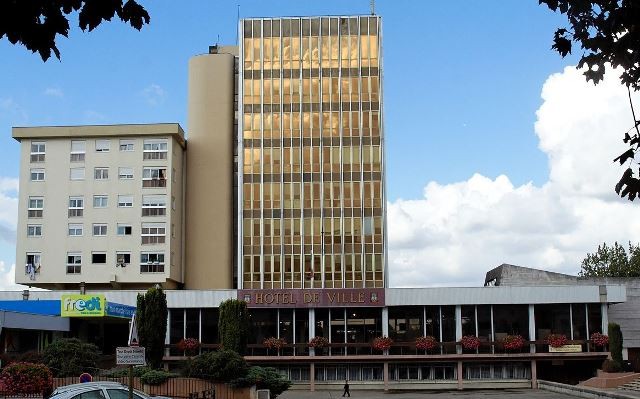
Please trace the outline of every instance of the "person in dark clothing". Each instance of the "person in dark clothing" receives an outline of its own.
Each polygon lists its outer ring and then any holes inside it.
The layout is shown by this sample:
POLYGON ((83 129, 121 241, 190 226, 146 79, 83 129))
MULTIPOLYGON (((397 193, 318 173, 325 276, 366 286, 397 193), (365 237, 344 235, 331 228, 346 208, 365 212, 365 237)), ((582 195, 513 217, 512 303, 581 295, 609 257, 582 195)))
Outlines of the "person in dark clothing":
POLYGON ((350 397, 350 390, 348 380, 345 380, 344 391, 342 397, 345 397, 345 395, 349 395, 347 396, 350 397))

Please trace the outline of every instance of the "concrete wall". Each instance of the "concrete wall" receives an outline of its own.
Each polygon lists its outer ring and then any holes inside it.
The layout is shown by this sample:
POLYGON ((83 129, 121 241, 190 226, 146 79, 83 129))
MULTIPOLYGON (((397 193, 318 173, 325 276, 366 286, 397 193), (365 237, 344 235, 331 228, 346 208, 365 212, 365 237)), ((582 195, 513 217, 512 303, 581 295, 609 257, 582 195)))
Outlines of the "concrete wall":
POLYGON ((203 54, 189 60, 188 136, 186 216, 186 262, 185 289, 226 289, 233 288, 233 168, 234 76, 234 54, 203 54))

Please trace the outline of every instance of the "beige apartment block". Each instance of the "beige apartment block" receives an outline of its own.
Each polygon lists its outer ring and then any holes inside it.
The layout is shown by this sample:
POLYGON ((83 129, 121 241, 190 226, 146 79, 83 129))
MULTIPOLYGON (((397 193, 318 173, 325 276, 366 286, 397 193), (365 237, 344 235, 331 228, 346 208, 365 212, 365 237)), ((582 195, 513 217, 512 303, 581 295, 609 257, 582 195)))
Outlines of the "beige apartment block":
POLYGON ((75 289, 83 285, 90 288, 143 288, 157 283, 169 288, 181 287, 184 281, 184 247, 183 236, 185 184, 184 180, 185 142, 183 129, 176 123, 166 124, 39 127, 13 127, 13 137, 21 143, 21 154, 16 264, 16 283, 42 288, 61 289, 75 289))

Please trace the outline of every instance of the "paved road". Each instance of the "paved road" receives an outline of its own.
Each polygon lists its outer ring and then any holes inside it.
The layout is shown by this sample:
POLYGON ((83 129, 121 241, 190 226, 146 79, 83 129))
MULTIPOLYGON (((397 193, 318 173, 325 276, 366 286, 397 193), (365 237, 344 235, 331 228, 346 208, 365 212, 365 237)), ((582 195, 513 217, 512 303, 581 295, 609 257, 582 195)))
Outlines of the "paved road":
MULTIPOLYGON (((382 399, 453 399, 465 397, 472 398, 503 399, 573 399, 576 397, 540 390, 517 390, 472 390, 443 392, 437 391, 429 391, 393 393, 386 393, 378 391, 359 391, 355 390, 351 392, 351 398, 382 399)), ((313 392, 292 390, 294 391, 288 391, 277 398, 282 399, 337 399, 341 397, 343 391, 321 391, 313 392)))

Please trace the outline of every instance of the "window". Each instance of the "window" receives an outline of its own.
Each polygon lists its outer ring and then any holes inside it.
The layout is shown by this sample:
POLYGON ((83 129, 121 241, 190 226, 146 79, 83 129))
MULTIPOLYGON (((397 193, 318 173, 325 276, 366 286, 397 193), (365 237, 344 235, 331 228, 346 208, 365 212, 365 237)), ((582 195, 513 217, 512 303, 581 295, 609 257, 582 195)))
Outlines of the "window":
POLYGON ((143 159, 146 160, 167 159, 167 150, 168 146, 166 138, 161 140, 144 140, 143 149, 143 159))
POLYGON ((143 252, 141 255, 141 260, 140 269, 141 273, 164 273, 164 253, 147 252, 143 252))
POLYGON ((166 187, 166 168, 143 168, 143 187, 166 187))
POLYGON ((108 205, 108 196, 106 195, 95 195, 93 198, 93 207, 96 208, 106 208, 108 205))
POLYGON ((129 167, 120 167, 119 170, 119 179, 133 179, 134 175, 133 168, 129 167))
POLYGON ((142 244, 158 244, 165 243, 165 238, 166 230, 165 223, 143 223, 142 225, 141 236, 142 240, 141 241, 142 244))
MULTIPOLYGON (((111 399, 128 399, 128 390, 122 389, 107 389, 108 394, 111 399)), ((134 399, 142 399, 141 397, 134 392, 134 399)))
POLYGON ((68 227, 68 235, 71 236, 82 236, 83 234, 83 224, 69 224, 68 227))
POLYGON ((40 168, 36 169, 31 169, 30 172, 31 181, 44 181, 45 179, 45 169, 41 169, 40 168))
POLYGON ((124 267, 128 266, 131 262, 131 254, 128 252, 116 252, 116 267, 124 267))
POLYGON ((45 143, 43 142, 33 142, 31 143, 31 147, 30 162, 33 163, 44 162, 45 160, 45 143))
POLYGON ((36 252, 26 252, 25 275, 30 275, 30 280, 36 280, 36 274, 40 274, 41 262, 41 254, 36 252))
POLYGON ((93 224, 93 235, 96 236, 106 236, 107 234, 107 224, 93 224))
POLYGON ((94 178, 97 180, 104 180, 108 179, 108 173, 109 169, 105 167, 96 167, 94 170, 94 178))
POLYGON ((44 201, 43 197, 29 197, 28 204, 28 218, 41 218, 43 215, 43 209, 44 201))
POLYGON ((118 207, 132 207, 133 203, 133 196, 131 195, 119 195, 118 198, 118 207))
POLYGON ((117 227, 117 235, 122 236, 127 235, 131 235, 132 233, 132 227, 131 225, 123 224, 118 224, 117 227))
POLYGON ((42 225, 38 224, 36 225, 27 225, 27 236, 30 237, 38 237, 42 236, 42 225))
POLYGON ((80 274, 81 272, 82 257, 80 253, 67 253, 67 271, 66 269, 67 274, 80 274))
POLYGON ((106 264, 106 253, 102 252, 93 252, 92 255, 92 264, 106 264))
POLYGON ((70 161, 73 162, 84 162, 85 158, 85 141, 72 140, 71 142, 71 146, 70 161))
POLYGON ((110 140, 100 139, 102 140, 96 140, 95 144, 95 148, 96 152, 109 152, 110 148, 110 140))
POLYGON ((83 216, 84 204, 83 197, 70 197, 69 200, 68 216, 71 217, 81 217, 83 216))
POLYGON ((166 200, 165 195, 144 195, 142 202, 142 216, 162 216, 166 215, 166 200))
POLYGON ((72 397, 70 398, 73 399, 105 399, 104 395, 102 390, 98 389, 97 390, 93 390, 85 392, 83 392, 72 397))
POLYGON ((125 151, 127 152, 134 151, 134 140, 120 140, 120 142, 119 147, 120 151, 125 151))
POLYGON ((70 179, 73 180, 84 180, 85 176, 85 169, 86 168, 83 167, 79 168, 71 168, 70 171, 70 179))

